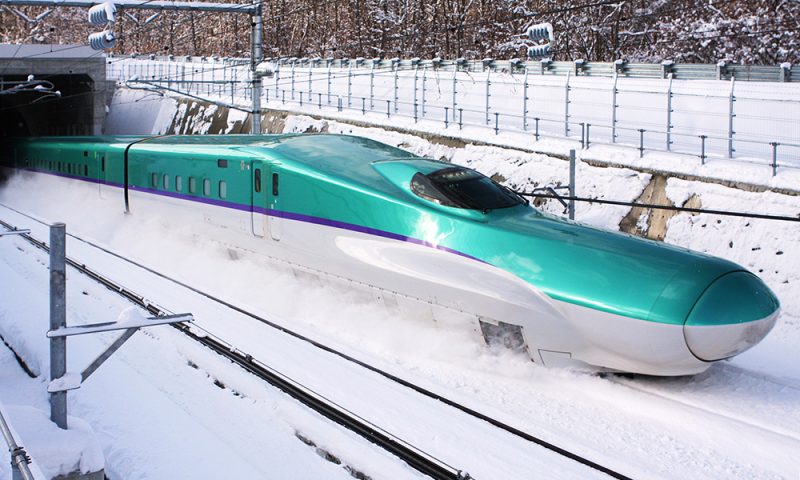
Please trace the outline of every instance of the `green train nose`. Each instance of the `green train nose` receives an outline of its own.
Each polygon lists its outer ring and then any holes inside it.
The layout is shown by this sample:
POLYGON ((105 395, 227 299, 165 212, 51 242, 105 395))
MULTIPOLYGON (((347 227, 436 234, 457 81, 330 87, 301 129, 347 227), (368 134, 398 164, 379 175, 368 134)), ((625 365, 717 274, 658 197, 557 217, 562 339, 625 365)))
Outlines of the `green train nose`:
POLYGON ((742 271, 736 271, 724 275, 715 280, 701 295, 688 315, 683 328, 685 341, 691 352, 699 359, 705 361, 716 361, 741 353, 761 341, 775 325, 780 309, 779 301, 771 290, 755 275, 742 271))

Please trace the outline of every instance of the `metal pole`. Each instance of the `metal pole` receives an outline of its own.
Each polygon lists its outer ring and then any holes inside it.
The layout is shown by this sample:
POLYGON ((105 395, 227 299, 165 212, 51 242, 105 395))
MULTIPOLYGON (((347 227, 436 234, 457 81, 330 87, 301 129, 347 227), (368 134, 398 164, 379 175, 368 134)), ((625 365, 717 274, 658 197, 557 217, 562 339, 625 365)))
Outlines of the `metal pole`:
POLYGON ((534 118, 535 122, 535 139, 538 143, 539 137, 539 123, 540 119, 537 117, 534 118))
POLYGON ((327 104, 330 105, 331 103, 331 83, 332 85, 331 78, 331 66, 329 63, 327 71, 327 104))
POLYGON ((398 80, 399 75, 398 71, 399 67, 399 64, 394 67, 394 110, 396 114, 398 111, 398 103, 399 105, 398 98, 399 100, 398 93, 398 80))
POLYGON ((729 99, 729 113, 728 136, 728 157, 733 159, 734 147, 733 142, 733 138, 735 133, 733 129, 734 127, 734 119, 735 115, 734 108, 735 98, 734 91, 735 81, 735 77, 732 75, 731 77, 729 99))
POLYGON ((371 67, 370 74, 370 91, 369 95, 370 101, 370 110, 374 110, 374 77, 375 63, 373 62, 371 67))
POLYGON ((495 126, 494 131, 495 129, 495 134, 498 135, 499 133, 499 113, 497 112, 494 113, 495 117, 495 126))
POLYGON ((448 126, 449 118, 449 107, 445 106, 446 107, 443 107, 445 111, 445 115, 444 118, 445 128, 449 127, 448 126))
POLYGON ((263 57, 263 28, 262 20, 263 0, 258 3, 256 11, 252 18, 251 55, 252 107, 252 133, 257 134, 261 134, 262 130, 261 121, 261 92, 262 84, 261 77, 256 70, 257 65, 260 63, 263 57))
POLYGON ((291 65, 291 71, 290 69, 291 74, 290 85, 290 98, 293 102, 295 95, 295 67, 296 63, 293 62, 291 65))
POLYGON ((459 130, 461 130, 463 125, 463 121, 462 123, 463 117, 463 108, 459 108, 458 111, 458 120, 459 130))
POLYGON ((390 100, 386 100, 387 108, 387 118, 390 118, 391 116, 391 102, 390 100))
POLYGON ((776 142, 771 142, 770 144, 772 147, 772 177, 776 176, 777 172, 777 151, 778 143, 776 142))
POLYGON ((423 66, 422 87, 422 97, 421 114, 422 118, 425 118, 426 110, 426 85, 427 77, 426 79, 427 71, 427 65, 423 66))
POLYGON ((701 160, 701 164, 705 164, 706 155, 705 154, 705 141, 707 137, 706 135, 700 135, 701 143, 701 154, 700 156, 701 160))
POLYGON ((308 76, 308 93, 309 103, 313 102, 311 100, 313 92, 312 83, 312 74, 313 76, 312 64, 313 63, 309 62, 308 76))
MULTIPOLYGON (((66 291, 65 254, 65 223, 56 223, 50 226, 50 331, 66 327, 66 300, 65 295, 66 291)), ((50 338, 50 381, 54 380, 65 375, 66 371, 66 337, 50 338)), ((60 428, 67 429, 67 404, 66 391, 50 393, 51 420, 60 428)))
POLYGON ((490 78, 491 72, 490 68, 487 72, 486 84, 485 95, 485 123, 488 125, 490 122, 489 118, 490 104, 490 95, 491 97, 490 90, 491 82, 490 78))
POLYGON ((672 143, 671 139, 672 119, 673 108, 672 110, 672 100, 673 96, 672 89, 673 74, 670 72, 667 94, 667 104, 666 145, 666 150, 670 152, 672 143))
POLYGON ((585 129, 586 125, 584 121, 580 123, 581 127, 581 145, 582 149, 585 149, 586 148, 585 141, 585 129))
POLYGON ((352 63, 348 61, 347 84, 347 105, 350 109, 352 105, 351 99, 352 91, 352 63))
POLYGON ((453 79, 452 98, 452 104, 453 120, 456 121, 457 98, 457 74, 458 68, 456 63, 454 63, 453 79))
POLYGON ((618 91, 617 87, 618 75, 616 68, 613 76, 612 91, 612 101, 611 124, 611 140, 615 144, 617 136, 616 131, 617 118, 616 114, 618 105, 617 104, 617 95, 618 91))
POLYGON ((565 115, 564 134, 565 138, 569 136, 569 121, 570 115, 569 116, 570 93, 570 86, 569 86, 571 71, 568 71, 565 84, 565 115))
POLYGON ((640 136, 639 143, 640 158, 644 157, 643 156, 644 148, 644 134, 645 130, 643 129, 639 129, 640 136))
POLYGON ((18 446, 4 417, 3 410, 4 409, 0 408, 0 431, 5 439, 10 453, 10 459, 12 475, 12 480, 33 480, 34 478, 28 464, 29 459, 26 452, 23 447, 18 446))
POLYGON ((418 74, 419 66, 418 63, 415 67, 414 73, 413 94, 413 99, 414 117, 415 123, 417 120, 417 104, 418 104, 417 100, 418 96, 417 97, 418 74))
POLYGON ((569 220, 574 220, 575 216, 575 194, 576 190, 575 186, 576 178, 576 154, 574 149, 570 149, 570 154, 569 177, 569 193, 570 197, 568 209, 569 215, 569 220))
POLYGON ((585 148, 588 149, 590 145, 590 129, 591 125, 590 123, 586 123, 586 133, 585 138, 586 140, 585 144, 585 148))
POLYGON ((527 124, 528 102, 529 98, 528 97, 528 68, 525 66, 525 70, 523 86, 523 131, 527 131, 527 124))

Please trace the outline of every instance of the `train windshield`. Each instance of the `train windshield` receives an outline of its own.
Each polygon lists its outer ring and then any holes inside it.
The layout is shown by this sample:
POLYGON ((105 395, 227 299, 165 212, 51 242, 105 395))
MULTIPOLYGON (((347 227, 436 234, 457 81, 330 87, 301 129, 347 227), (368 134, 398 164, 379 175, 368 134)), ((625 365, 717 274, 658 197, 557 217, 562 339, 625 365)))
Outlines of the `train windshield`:
POLYGON ((527 202, 518 195, 509 189, 498 184, 489 178, 473 170, 461 167, 451 167, 439 170, 426 175, 418 172, 411 180, 411 190, 420 197, 438 204, 450 207, 481 210, 490 210, 515 206, 527 202))

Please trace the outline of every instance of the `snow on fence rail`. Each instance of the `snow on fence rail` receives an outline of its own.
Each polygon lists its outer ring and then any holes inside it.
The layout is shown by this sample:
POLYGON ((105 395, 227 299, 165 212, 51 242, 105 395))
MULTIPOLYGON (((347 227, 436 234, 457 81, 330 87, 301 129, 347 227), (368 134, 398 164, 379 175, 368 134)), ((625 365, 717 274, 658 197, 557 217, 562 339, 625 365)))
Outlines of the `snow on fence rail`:
MULTIPOLYGON (((796 83, 737 82, 735 75, 727 80, 677 80, 673 78, 634 78, 617 74, 606 77, 567 74, 563 76, 533 74, 530 69, 504 72, 489 67, 482 71, 470 71, 456 66, 450 69, 418 63, 411 69, 372 62, 368 68, 296 63, 274 63, 271 76, 263 79, 263 100, 268 105, 278 103, 282 108, 304 111, 334 108, 341 112, 379 113, 421 120, 441 121, 444 127, 483 126, 494 132, 529 132, 537 141, 541 136, 577 139, 585 148, 595 144, 619 144, 637 148, 642 156, 645 151, 666 151, 696 155, 703 163, 712 156, 773 165, 773 172, 779 167, 800 167, 800 86, 796 83)), ((109 60, 108 77, 120 81, 136 79, 184 92, 246 106, 250 103, 249 65, 240 59, 172 60, 122 58, 109 60)))

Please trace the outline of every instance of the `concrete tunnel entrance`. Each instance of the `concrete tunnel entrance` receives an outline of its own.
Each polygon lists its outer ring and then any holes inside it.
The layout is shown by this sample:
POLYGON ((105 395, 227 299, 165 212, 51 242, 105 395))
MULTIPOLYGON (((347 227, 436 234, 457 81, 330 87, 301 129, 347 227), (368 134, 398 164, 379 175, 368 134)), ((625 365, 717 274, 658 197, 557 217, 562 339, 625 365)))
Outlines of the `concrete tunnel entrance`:
POLYGON ((113 86, 109 86, 105 75, 106 57, 86 46, 52 45, 0 45, 0 137, 59 135, 96 135, 102 133, 106 113, 105 107, 113 91, 113 86), (31 76, 37 81, 45 81, 52 85, 52 91, 60 91, 60 97, 40 88, 20 87, 31 76))

